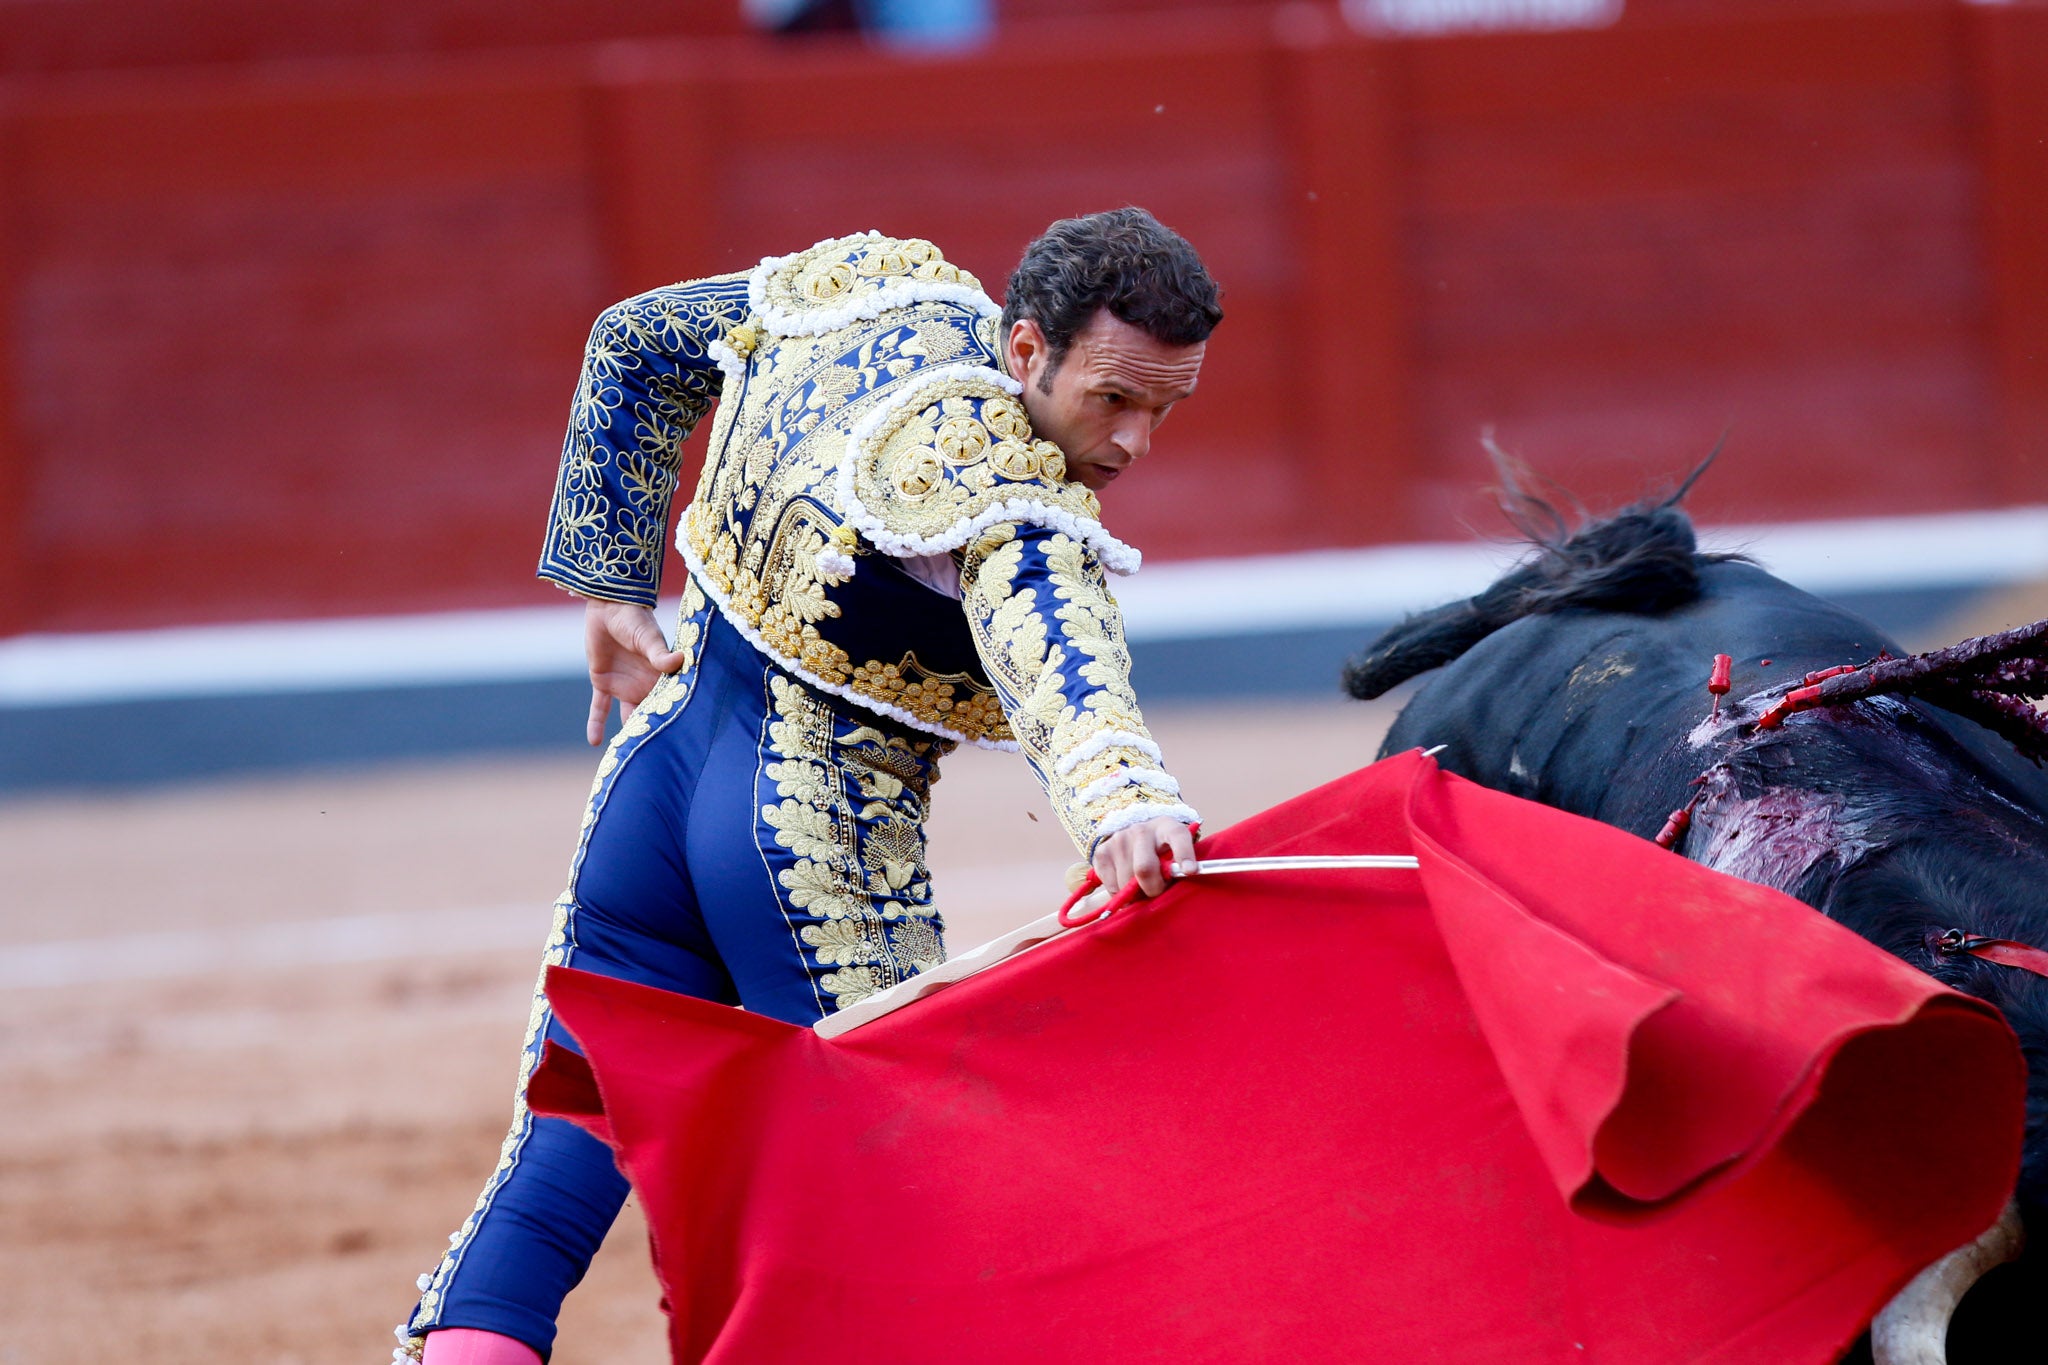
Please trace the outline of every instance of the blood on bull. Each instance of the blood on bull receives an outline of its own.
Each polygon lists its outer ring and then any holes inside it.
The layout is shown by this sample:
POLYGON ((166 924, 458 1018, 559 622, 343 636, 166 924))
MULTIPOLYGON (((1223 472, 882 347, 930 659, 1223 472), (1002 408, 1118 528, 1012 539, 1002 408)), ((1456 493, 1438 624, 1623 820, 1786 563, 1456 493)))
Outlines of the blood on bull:
MULTIPOLYGON (((1346 671, 1346 690, 1365 699, 1435 669, 1392 726, 1382 752, 1438 746, 1441 765, 1474 781, 1628 829, 1707 866, 1787 892, 1956 989, 1997 1004, 2020 1037, 2031 1070, 2023 1166, 2013 1209, 1980 1243, 1931 1268, 1879 1320, 1873 1347, 1880 1365, 1940 1360, 1946 1335, 1949 1361, 2006 1360, 2015 1330, 2048 1349, 2038 1309, 2048 1261, 2048 976, 2048 843, 2048 732, 2028 702, 2048 689, 2048 623, 1915 658, 1862 617, 1800 591, 1739 556, 1702 553, 1677 495, 1574 528, 1548 503, 1520 489, 1513 468, 1503 463, 1504 507, 1533 544, 1532 557, 1477 596, 1415 616, 1383 634, 1346 671), (1973 1279, 2018 1254, 2022 1223, 2035 1229, 2035 1251, 1983 1283, 1950 1327, 1949 1316, 1973 1279)), ((1943 1076, 1900 1077, 1941 1103, 1943 1076)))

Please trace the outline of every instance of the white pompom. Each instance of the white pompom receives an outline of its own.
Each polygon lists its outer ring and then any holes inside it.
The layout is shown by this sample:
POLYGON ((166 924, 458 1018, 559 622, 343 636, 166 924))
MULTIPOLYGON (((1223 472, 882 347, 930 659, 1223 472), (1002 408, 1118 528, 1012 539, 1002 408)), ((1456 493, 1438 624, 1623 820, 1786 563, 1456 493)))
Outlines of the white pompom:
POLYGON ((829 547, 819 553, 816 561, 820 577, 834 584, 842 583, 853 576, 856 566, 854 559, 837 549, 829 547))

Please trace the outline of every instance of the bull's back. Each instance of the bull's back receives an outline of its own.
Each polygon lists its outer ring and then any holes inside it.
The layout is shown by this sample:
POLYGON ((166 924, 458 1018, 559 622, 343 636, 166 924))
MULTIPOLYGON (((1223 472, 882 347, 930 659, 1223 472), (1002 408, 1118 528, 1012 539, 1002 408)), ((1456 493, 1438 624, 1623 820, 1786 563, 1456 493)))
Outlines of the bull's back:
POLYGON ((1700 597, 1683 607, 1655 616, 1577 609, 1519 619, 1491 635, 1425 683, 1390 730, 1382 753, 1443 745, 1438 762, 1479 783, 1653 836, 1707 761, 1686 739, 1709 710, 1708 680, 1714 655, 1726 653, 1734 660, 1731 695, 1738 698, 1822 667, 1864 661, 1895 644, 1866 619, 1793 588, 1750 564, 1722 563, 1702 566, 1700 597))

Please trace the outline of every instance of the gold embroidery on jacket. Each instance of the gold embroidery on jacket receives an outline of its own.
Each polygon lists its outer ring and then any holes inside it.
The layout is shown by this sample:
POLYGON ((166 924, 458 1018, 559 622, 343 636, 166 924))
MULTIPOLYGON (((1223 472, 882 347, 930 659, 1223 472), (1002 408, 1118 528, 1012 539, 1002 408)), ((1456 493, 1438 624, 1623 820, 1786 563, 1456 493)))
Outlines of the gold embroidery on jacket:
POLYGON ((1025 499, 1059 509, 1080 521, 1096 521, 1101 509, 1093 494, 1081 484, 1066 482, 1066 458, 1055 444, 1035 438, 1022 403, 982 378, 966 377, 941 382, 918 394, 929 401, 891 413, 851 452, 854 494, 892 534, 931 539, 1011 499, 1025 499))
MULTIPOLYGON (((712 425, 711 451, 694 500, 684 514, 684 539, 731 616, 783 662, 800 667, 816 680, 897 710, 904 717, 978 741, 1003 742, 1010 738, 1000 701, 982 680, 967 671, 929 671, 913 651, 893 660, 852 657, 830 637, 840 614, 832 581, 819 570, 818 558, 838 528, 837 516, 819 502, 833 490, 848 431, 864 410, 887 396, 889 385, 923 365, 952 360, 974 348, 973 318, 953 304, 916 304, 893 310, 878 320, 817 336, 758 340, 749 357, 746 383, 725 394, 712 425)), ((1020 404, 1000 394, 996 425, 1014 445, 1030 432, 1020 404)), ((988 424, 968 414, 968 425, 954 429, 956 462, 972 445, 995 446, 988 424)), ((1041 442, 1038 473, 1064 472, 1057 449, 1041 442)), ((972 475, 986 488, 1000 483, 983 460, 972 475)))
POLYGON ((859 303, 888 285, 903 279, 955 284, 979 291, 979 280, 945 260, 936 245, 924 239, 867 238, 863 236, 830 240, 795 256, 767 278, 763 303, 768 308, 794 312, 859 303))

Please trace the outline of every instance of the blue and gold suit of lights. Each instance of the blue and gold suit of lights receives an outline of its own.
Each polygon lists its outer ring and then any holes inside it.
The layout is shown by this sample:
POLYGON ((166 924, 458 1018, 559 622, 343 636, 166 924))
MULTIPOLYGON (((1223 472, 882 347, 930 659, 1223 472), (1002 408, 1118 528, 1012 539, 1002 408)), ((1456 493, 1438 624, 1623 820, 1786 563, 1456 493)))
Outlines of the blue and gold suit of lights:
MULTIPOLYGON (((998 361, 997 307, 929 242, 867 234, 830 240, 747 272, 656 289, 607 309, 593 328, 574 400, 539 574, 592 599, 653 604, 682 441, 716 404, 705 471, 677 530, 688 573, 675 645, 689 660, 635 711, 602 758, 544 957, 807 1024, 943 960, 943 945, 924 856, 924 823, 939 758, 959 742, 1022 751, 1083 854, 1112 831, 1159 816, 1194 822, 1138 713, 1122 624, 1105 575, 1136 571, 1139 555, 1102 528, 1094 494, 1067 478, 1063 453, 1034 435, 1016 383, 998 361)), ((494 1172, 400 1330, 400 1356, 417 1357, 427 1332, 456 1325, 498 1331, 549 1353, 560 1301, 581 1276, 627 1191, 604 1146, 564 1121, 531 1116, 524 1090, 545 1039, 572 1046, 535 988, 512 1123, 494 1172)))

